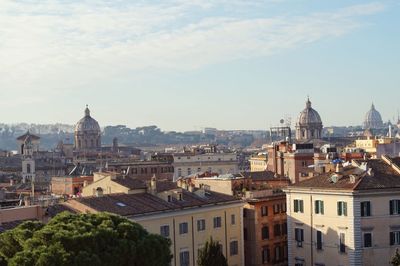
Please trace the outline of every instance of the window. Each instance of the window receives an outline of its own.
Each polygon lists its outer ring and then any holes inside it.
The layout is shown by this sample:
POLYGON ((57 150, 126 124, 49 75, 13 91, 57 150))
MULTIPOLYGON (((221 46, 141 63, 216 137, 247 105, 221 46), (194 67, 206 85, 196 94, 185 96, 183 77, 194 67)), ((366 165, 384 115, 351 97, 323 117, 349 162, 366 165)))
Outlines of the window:
POLYGON ((283 237, 285 235, 287 235, 287 224, 285 221, 282 225, 282 231, 281 229, 282 232, 283 237))
POLYGON ((340 233, 339 238, 339 252, 341 253, 345 253, 346 251, 345 239, 345 235, 344 233, 340 233))
POLYGON ((396 245, 400 245, 400 231, 392 231, 394 232, 390 232, 390 244, 391 246, 396 245))
POLYGON ((281 236, 281 225, 279 224, 275 224, 274 227, 274 235, 275 237, 280 236, 281 236))
POLYGON ((337 202, 337 212, 338 216, 347 216, 347 202, 346 202, 341 201, 337 202))
POLYGON ((235 225, 236 223, 236 216, 233 214, 231 214, 231 225, 235 225))
POLYGON ((282 248, 279 246, 275 246, 274 251, 275 259, 274 257, 275 262, 279 262, 283 260, 282 252, 282 248))
POLYGON ((197 168, 197 172, 201 172, 201 168, 197 168))
POLYGON ((234 240, 236 241, 231 241, 230 244, 230 256, 233 256, 238 255, 238 241, 234 240))
POLYGON ((400 200, 390 200, 390 215, 399 215, 400 213, 400 200))
POLYGON ((270 261, 270 251, 268 247, 269 246, 265 246, 264 248, 263 246, 262 253, 262 263, 265 264, 269 263, 270 261))
POLYGON ((263 228, 262 226, 262 240, 270 239, 269 238, 269 228, 268 226, 264 226, 263 228))
POLYGON ((364 248, 367 248, 372 247, 372 233, 368 232, 369 233, 364 233, 363 236, 363 240, 364 248))
POLYGON ((243 231, 244 240, 246 241, 248 238, 248 233, 247 228, 244 228, 243 231))
POLYGON ((297 213, 304 213, 304 205, 303 200, 294 200, 294 212, 297 213))
POLYGON ((303 246, 304 236, 304 230, 300 228, 295 228, 295 240, 297 241, 297 245, 298 247, 302 247, 303 246))
POLYGON ((172 201, 172 196, 170 195, 167 196, 167 201, 170 202, 172 201))
POLYGON ((268 206, 262 206, 261 209, 261 216, 264 216, 262 217, 267 216, 268 216, 268 206))
POLYGON ((322 233, 321 231, 317 231, 317 239, 316 237, 317 242, 316 246, 317 250, 322 250, 322 233))
POLYGON ((316 200, 315 203, 315 214, 324 214, 324 202, 320 200, 316 200))
POLYGON ((204 231, 206 227, 205 219, 199 219, 201 220, 197 220, 197 231, 204 231))
POLYGON ((220 228, 221 226, 221 217, 214 217, 213 221, 214 227, 215 228, 220 228))
POLYGON ((187 174, 190 175, 192 174, 191 168, 187 168, 187 174))
POLYGON ((286 213, 286 203, 282 203, 281 206, 281 211, 282 213, 286 213))
POLYGON ((164 225, 160 227, 160 235, 166 238, 168 238, 170 235, 169 225, 164 225))
POLYGON ((178 177, 181 177, 182 176, 182 172, 181 168, 178 168, 178 177))
POLYGON ((363 201, 365 202, 361 202, 361 216, 364 217, 371 216, 371 206, 369 201, 363 201))
POLYGON ((180 223, 179 226, 179 234, 187 234, 188 232, 188 223, 186 222, 182 223, 180 223))
POLYGON ((278 204, 274 204, 273 206, 273 210, 274 214, 276 214, 280 213, 280 205, 278 204))
POLYGON ((180 266, 189 266, 190 264, 189 259, 190 261, 189 255, 189 251, 185 250, 180 252, 180 266))

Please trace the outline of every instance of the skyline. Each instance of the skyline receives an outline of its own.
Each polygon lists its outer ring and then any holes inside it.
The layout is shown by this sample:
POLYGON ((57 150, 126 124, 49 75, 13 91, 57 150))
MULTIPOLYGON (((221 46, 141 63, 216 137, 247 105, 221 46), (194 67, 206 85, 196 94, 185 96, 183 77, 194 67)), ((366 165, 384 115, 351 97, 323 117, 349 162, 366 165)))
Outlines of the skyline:
POLYGON ((400 4, 393 1, 338 1, 332 3, 299 0, 294 2, 283 0, 255 1, 143 1, 133 4, 128 1, 70 1, 66 3, 59 1, 5 1, 0 4, 0 36, 3 41, 0 45, 0 103, 3 108, 0 123, 56 123, 75 124, 82 116, 86 103, 101 126, 122 124, 132 127, 156 125, 165 130, 187 131, 207 127, 222 129, 267 129, 289 114, 293 126, 309 95, 315 109, 320 113, 324 126, 361 125, 373 101, 384 121, 397 119, 400 78, 397 74, 400 60, 398 49, 400 43, 399 14, 400 4))

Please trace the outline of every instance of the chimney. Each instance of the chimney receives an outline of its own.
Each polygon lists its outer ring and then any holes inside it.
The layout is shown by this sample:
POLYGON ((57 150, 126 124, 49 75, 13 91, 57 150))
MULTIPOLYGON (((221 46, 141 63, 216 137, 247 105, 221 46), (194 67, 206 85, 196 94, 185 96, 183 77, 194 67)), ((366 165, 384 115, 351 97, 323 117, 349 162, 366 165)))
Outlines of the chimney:
POLYGON ((337 163, 336 167, 336 171, 334 172, 338 173, 341 173, 343 170, 343 166, 341 162, 337 163))
POLYGON ((30 206, 31 204, 30 205, 31 201, 30 203, 30 198, 27 196, 25 196, 24 199, 24 205, 26 206, 30 206))
POLYGON ((86 180, 84 180, 83 187, 86 187, 88 185, 88 181, 86 180))
POLYGON ((158 193, 157 192, 157 182, 155 174, 154 174, 152 178, 151 177, 150 186, 150 190, 152 194, 158 193))
POLYGON ((194 192, 194 185, 189 185, 188 191, 192 193, 194 192))
POLYGON ((14 184, 14 179, 11 178, 10 181, 10 186, 13 186, 14 184))

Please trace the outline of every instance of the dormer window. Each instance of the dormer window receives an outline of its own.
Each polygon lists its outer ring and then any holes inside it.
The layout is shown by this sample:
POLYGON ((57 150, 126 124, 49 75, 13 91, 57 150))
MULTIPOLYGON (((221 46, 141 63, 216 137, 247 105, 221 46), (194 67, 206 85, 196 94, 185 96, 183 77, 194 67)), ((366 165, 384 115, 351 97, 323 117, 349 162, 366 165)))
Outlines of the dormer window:
POLYGON ((183 200, 182 193, 178 193, 178 200, 181 201, 183 200))
POLYGON ((170 202, 172 201, 172 199, 171 195, 168 195, 167 197, 167 201, 170 202))

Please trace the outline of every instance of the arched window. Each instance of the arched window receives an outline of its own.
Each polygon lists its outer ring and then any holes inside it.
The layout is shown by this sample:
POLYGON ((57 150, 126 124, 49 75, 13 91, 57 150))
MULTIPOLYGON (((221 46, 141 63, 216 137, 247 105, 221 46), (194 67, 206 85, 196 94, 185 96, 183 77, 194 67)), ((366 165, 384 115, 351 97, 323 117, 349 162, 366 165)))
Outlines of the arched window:
POLYGON ((96 196, 98 197, 103 196, 103 189, 100 187, 99 186, 96 190, 96 196))
POLYGON ((303 129, 302 132, 302 137, 305 138, 305 129, 303 129))
POLYGON ((31 172, 31 165, 29 164, 27 164, 27 173, 30 174, 31 172))
POLYGON ((91 147, 94 147, 94 141, 95 140, 91 139, 91 147))

